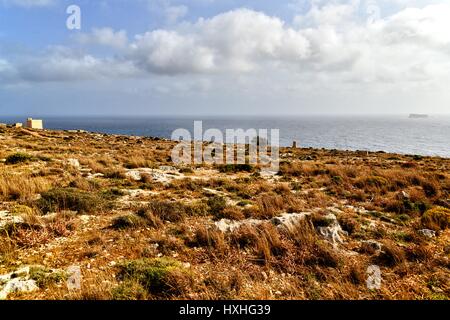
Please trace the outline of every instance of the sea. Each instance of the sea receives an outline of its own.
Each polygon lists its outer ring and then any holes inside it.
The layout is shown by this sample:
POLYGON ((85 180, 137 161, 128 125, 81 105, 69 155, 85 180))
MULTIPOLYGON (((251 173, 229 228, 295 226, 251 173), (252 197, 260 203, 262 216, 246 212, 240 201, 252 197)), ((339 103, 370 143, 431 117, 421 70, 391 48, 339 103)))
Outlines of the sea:
MULTIPOLYGON (((44 120, 45 129, 68 130, 83 130, 102 133, 166 138, 170 139, 174 130, 179 129, 185 129, 194 134, 194 121, 202 121, 203 132, 209 129, 220 129, 225 136, 225 129, 269 129, 279 129, 280 141, 280 146, 291 146, 295 140, 299 147, 306 147, 344 150, 381 151, 394 153, 414 155, 435 156, 450 158, 450 115, 431 115, 427 118, 412 119, 407 115, 364 115, 310 116, 274 117, 243 116, 237 117, 190 117, 114 116, 103 116, 51 117, 45 116, 33 117, 44 120)), ((2 117, 0 114, 0 123, 26 122, 26 116, 2 117)))

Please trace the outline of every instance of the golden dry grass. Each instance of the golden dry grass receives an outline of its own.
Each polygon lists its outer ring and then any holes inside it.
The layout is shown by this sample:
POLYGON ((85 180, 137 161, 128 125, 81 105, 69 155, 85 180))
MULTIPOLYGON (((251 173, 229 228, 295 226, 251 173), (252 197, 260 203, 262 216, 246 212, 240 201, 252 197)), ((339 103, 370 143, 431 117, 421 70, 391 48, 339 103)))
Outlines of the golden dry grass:
POLYGON ((449 274, 448 245, 450 237, 447 220, 450 203, 450 160, 376 153, 297 149, 284 149, 280 174, 267 178, 259 176, 257 167, 225 170, 204 166, 179 168, 178 178, 167 183, 155 181, 152 174, 144 174, 138 182, 124 175, 131 168, 156 168, 171 164, 170 153, 174 143, 169 141, 90 134, 44 131, 37 136, 24 131, 6 130, 0 143, 0 159, 20 151, 49 159, 8 165, 0 162, 0 209, 22 216, 24 222, 0 232, 0 272, 8 272, 22 265, 35 265, 62 270, 72 265, 80 265, 83 274, 81 291, 69 292, 64 285, 50 285, 47 289, 9 298, 14 299, 333 299, 448 299, 450 295, 447 279, 449 274), (319 234, 318 228, 328 226, 323 220, 332 207, 338 209, 334 213, 343 229, 348 232, 342 244, 332 244, 319 234), (296 224, 287 231, 272 224, 270 219, 283 213, 310 212, 312 217, 296 224), (374 264, 381 266, 383 285, 380 290, 371 291, 366 287, 367 267, 374 264), (245 223, 231 232, 222 232, 214 226, 221 218, 245 223), (182 269, 167 273, 158 267, 155 277, 154 259, 168 259, 182 269), (380 242, 381 250, 365 250, 364 241, 380 242), (418 231, 424 228, 436 230, 436 238, 426 238, 418 231), (259 225, 245 224, 247 218, 264 220, 259 225), (160 279, 160 288, 150 285, 145 279, 160 279), (131 263, 133 276, 124 276, 123 269, 131 263), (68 159, 79 159, 81 169, 68 164, 68 159), (47 216, 38 210, 57 212, 47 216), (45 207, 40 197, 51 202, 45 207), (103 205, 87 200, 97 198, 103 205), (92 177, 96 172, 105 175, 92 177))

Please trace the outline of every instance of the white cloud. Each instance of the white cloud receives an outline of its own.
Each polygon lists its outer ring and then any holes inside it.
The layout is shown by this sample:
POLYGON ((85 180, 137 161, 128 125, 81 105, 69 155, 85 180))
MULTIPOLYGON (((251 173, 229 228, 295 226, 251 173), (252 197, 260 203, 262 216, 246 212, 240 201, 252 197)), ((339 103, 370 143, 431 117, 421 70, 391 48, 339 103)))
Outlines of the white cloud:
POLYGON ((348 22, 353 20, 352 18, 359 7, 358 2, 352 1, 354 2, 343 4, 326 4, 322 6, 313 5, 311 9, 304 15, 297 15, 294 19, 294 24, 300 27, 314 26, 321 25, 337 25, 348 22))
POLYGON ((109 78, 140 77, 150 74, 169 75, 173 76, 187 74, 232 77, 246 75, 248 84, 266 74, 274 81, 272 87, 291 88, 331 85, 336 88, 348 83, 350 88, 370 83, 391 89, 393 83, 402 84, 402 89, 417 88, 417 84, 426 85, 446 83, 450 77, 450 5, 445 4, 428 6, 421 9, 406 9, 371 23, 362 22, 351 17, 356 14, 354 5, 343 5, 338 3, 333 5, 315 6, 297 19, 298 25, 290 25, 279 18, 247 9, 234 10, 192 23, 183 22, 170 28, 153 30, 136 36, 129 42, 125 31, 116 32, 108 28, 96 29, 90 34, 80 36, 80 41, 86 44, 102 44, 117 49, 110 58, 100 58, 93 55, 53 49, 37 58, 33 58, 10 65, 0 64, 0 79, 11 79, 13 73, 18 81, 55 81, 109 78))
POLYGON ((154 13, 164 18, 166 24, 171 25, 176 23, 187 15, 190 9, 185 5, 181 4, 174 4, 169 0, 143 0, 147 2, 150 12, 154 13))
POLYGON ((177 22, 182 18, 186 16, 189 10, 187 6, 183 5, 173 6, 168 5, 164 10, 165 10, 166 19, 169 24, 173 24, 177 22))
POLYGON ((173 31, 158 30, 137 36, 135 41, 131 46, 131 51, 129 57, 139 66, 150 72, 171 74, 186 73, 190 72, 199 73, 211 71, 215 68, 214 59, 214 54, 209 48, 201 46, 196 40, 194 36, 181 35, 173 31))
POLYGON ((155 70, 161 73, 165 72, 172 73, 207 72, 247 72, 257 69, 263 61, 300 60, 308 55, 308 44, 305 38, 299 33, 288 27, 278 18, 268 16, 262 13, 245 9, 241 9, 221 14, 209 19, 201 19, 193 24, 182 24, 177 30, 155 30, 136 37, 136 41, 131 45, 132 51, 131 57, 140 65, 149 70, 155 70))
MULTIPOLYGON (((13 67, 7 64, 9 80, 18 82, 22 81, 29 82, 56 82, 75 81, 97 79, 112 79, 133 77, 137 77, 140 73, 131 61, 123 61, 115 59, 100 59, 88 54, 80 53, 64 47, 51 47, 46 53, 36 57, 31 57, 20 62, 13 67)), ((2 71, 0 62, 0 72, 2 71)))
POLYGON ((93 44, 98 45, 107 46, 115 48, 126 48, 128 41, 127 34, 125 30, 121 30, 116 32, 110 28, 94 28, 91 34, 80 34, 76 37, 79 42, 85 45, 93 44))
POLYGON ((422 9, 406 9, 399 13, 372 23, 359 23, 350 17, 355 11, 355 6, 339 4, 313 8, 301 18, 303 22, 307 22, 306 26, 301 23, 297 28, 291 27, 278 18, 246 9, 240 9, 221 14, 209 19, 201 19, 194 24, 185 23, 172 30, 155 30, 136 37, 135 41, 131 44, 131 53, 127 56, 139 66, 150 72, 173 74, 194 73, 231 73, 254 72, 271 68, 286 69, 295 74, 307 74, 318 73, 339 76, 338 80, 351 82, 390 81, 412 82, 419 81, 433 81, 447 74, 449 63, 450 41, 449 26, 450 6, 445 4, 426 7, 422 9))

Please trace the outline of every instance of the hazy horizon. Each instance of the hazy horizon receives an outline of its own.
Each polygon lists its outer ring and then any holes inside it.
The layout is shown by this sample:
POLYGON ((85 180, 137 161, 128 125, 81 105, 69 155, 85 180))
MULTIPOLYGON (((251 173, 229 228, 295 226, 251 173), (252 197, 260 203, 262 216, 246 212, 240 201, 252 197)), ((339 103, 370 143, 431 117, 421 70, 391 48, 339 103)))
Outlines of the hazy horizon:
POLYGON ((25 119, 30 117, 33 118, 69 118, 67 117, 84 118, 90 117, 97 118, 133 118, 137 118, 141 117, 150 118, 163 118, 167 119, 174 118, 180 118, 191 119, 197 117, 202 118, 198 120, 212 118, 238 118, 263 119, 278 118, 282 119, 287 118, 316 117, 395 117, 407 117, 412 114, 425 114, 431 118, 442 116, 445 117, 450 117, 450 113, 368 113, 315 113, 293 114, 214 114, 91 114, 87 113, 83 114, 41 114, 36 113, 32 114, 0 114, 0 123, 3 118, 21 118, 25 119))

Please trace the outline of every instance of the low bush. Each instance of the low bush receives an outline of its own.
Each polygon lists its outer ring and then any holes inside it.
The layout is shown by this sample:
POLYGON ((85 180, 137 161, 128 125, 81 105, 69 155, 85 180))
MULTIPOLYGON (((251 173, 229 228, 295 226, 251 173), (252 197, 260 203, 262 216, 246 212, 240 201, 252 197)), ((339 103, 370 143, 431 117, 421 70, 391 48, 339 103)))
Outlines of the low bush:
POLYGON ((379 264, 389 267, 393 267, 402 264, 406 261, 406 257, 405 252, 404 250, 393 243, 391 242, 385 242, 383 245, 383 249, 379 256, 376 259, 379 264))
POLYGON ((341 256, 331 247, 327 243, 323 242, 317 242, 314 246, 310 253, 310 256, 304 261, 308 265, 319 265, 317 266, 336 268, 340 266, 342 262, 341 256))
POLYGON ((450 225, 450 209, 442 207, 435 207, 425 212, 422 217, 421 220, 423 227, 434 230, 438 231, 439 230, 443 230, 447 229, 450 225))
POLYGON ((65 272, 59 271, 55 271, 42 267, 31 267, 29 274, 30 279, 34 280, 39 288, 44 289, 51 285, 56 284, 63 282, 67 280, 68 276, 65 272))
POLYGON ((253 246, 255 245, 257 241, 259 236, 257 230, 253 227, 249 225, 244 224, 230 234, 230 243, 240 249, 253 246))
POLYGON ((129 301, 134 300, 148 300, 148 294, 144 287, 140 283, 132 280, 128 280, 123 282, 117 287, 112 290, 112 299, 115 300, 129 301))
POLYGON ((118 279, 127 282, 131 281, 135 283, 139 283, 149 294, 161 297, 176 296, 185 294, 189 289, 192 284, 192 277, 184 270, 179 262, 175 260, 167 258, 158 258, 156 259, 144 259, 129 261, 124 263, 120 266, 120 270, 118 274, 118 279))
POLYGON ((175 223, 181 221, 185 218, 186 214, 186 208, 181 203, 162 200, 157 200, 150 203, 146 209, 157 217, 163 221, 167 221, 175 223))
POLYGON ((255 171, 255 167, 249 164, 226 164, 228 165, 224 165, 218 166, 218 170, 222 173, 233 173, 244 172, 248 172, 250 173, 255 171))
POLYGON ((357 180, 355 183, 355 186, 360 189, 371 189, 376 188, 381 189, 385 188, 389 185, 389 181, 386 178, 378 176, 369 176, 357 180))
POLYGON ((192 216, 206 216, 208 215, 209 207, 205 202, 201 201, 197 201, 195 202, 189 203, 184 205, 185 209, 187 215, 192 216))
POLYGON ((43 213, 53 212, 65 210, 72 211, 76 211, 83 214, 88 213, 95 213, 103 210, 107 208, 106 200, 94 193, 91 193, 71 188, 55 188, 41 194, 41 199, 37 200, 37 205, 43 213))
POLYGON ((112 228, 118 230, 137 228, 145 225, 145 220, 142 218, 136 215, 132 214, 126 214, 128 215, 124 215, 114 218, 112 222, 112 228))
POLYGON ((151 226, 157 227, 164 221, 168 221, 174 223, 180 222, 184 220, 187 216, 206 216, 208 213, 208 206, 204 202, 200 201, 185 204, 181 202, 164 200, 154 200, 146 206, 138 210, 137 214, 142 217, 149 221, 151 226))
POLYGON ((7 200, 5 201, 12 200, 29 201, 38 194, 42 192, 47 191, 50 187, 50 183, 47 179, 40 177, 33 177, 29 175, 25 174, 18 175, 0 172, 0 199, 7 200))
POLYGON ((112 179, 126 179, 127 177, 124 169, 111 169, 110 170, 106 170, 104 173, 105 178, 112 179))
POLYGON ((240 209, 237 207, 227 207, 218 215, 216 215, 216 218, 219 219, 239 220, 243 220, 245 218, 244 214, 241 209, 240 209))
POLYGON ((144 208, 142 208, 137 211, 137 216, 138 216, 145 221, 145 225, 149 227, 156 228, 161 227, 163 224, 162 220, 152 212, 151 211, 144 208))
POLYGON ((210 249, 214 249, 213 253, 219 254, 223 253, 226 248, 226 244, 223 233, 217 230, 202 226, 196 229, 195 231, 193 239, 188 241, 188 245, 192 247, 205 247, 210 249))
POLYGON ((14 153, 16 154, 9 155, 6 159, 5 164, 9 165, 13 165, 15 164, 28 162, 37 160, 37 158, 31 155, 24 153, 14 153))
POLYGON ((256 244, 256 254, 259 261, 264 264, 268 264, 275 260, 273 258, 281 256, 286 252, 286 248, 284 244, 276 227, 273 224, 269 223, 267 224, 263 224, 260 226, 258 228, 259 235, 256 244))
POLYGON ((208 199, 207 203, 209 207, 210 211, 211 214, 215 216, 220 216, 223 212, 226 207, 226 201, 224 197, 219 196, 215 196, 213 197, 208 199))

